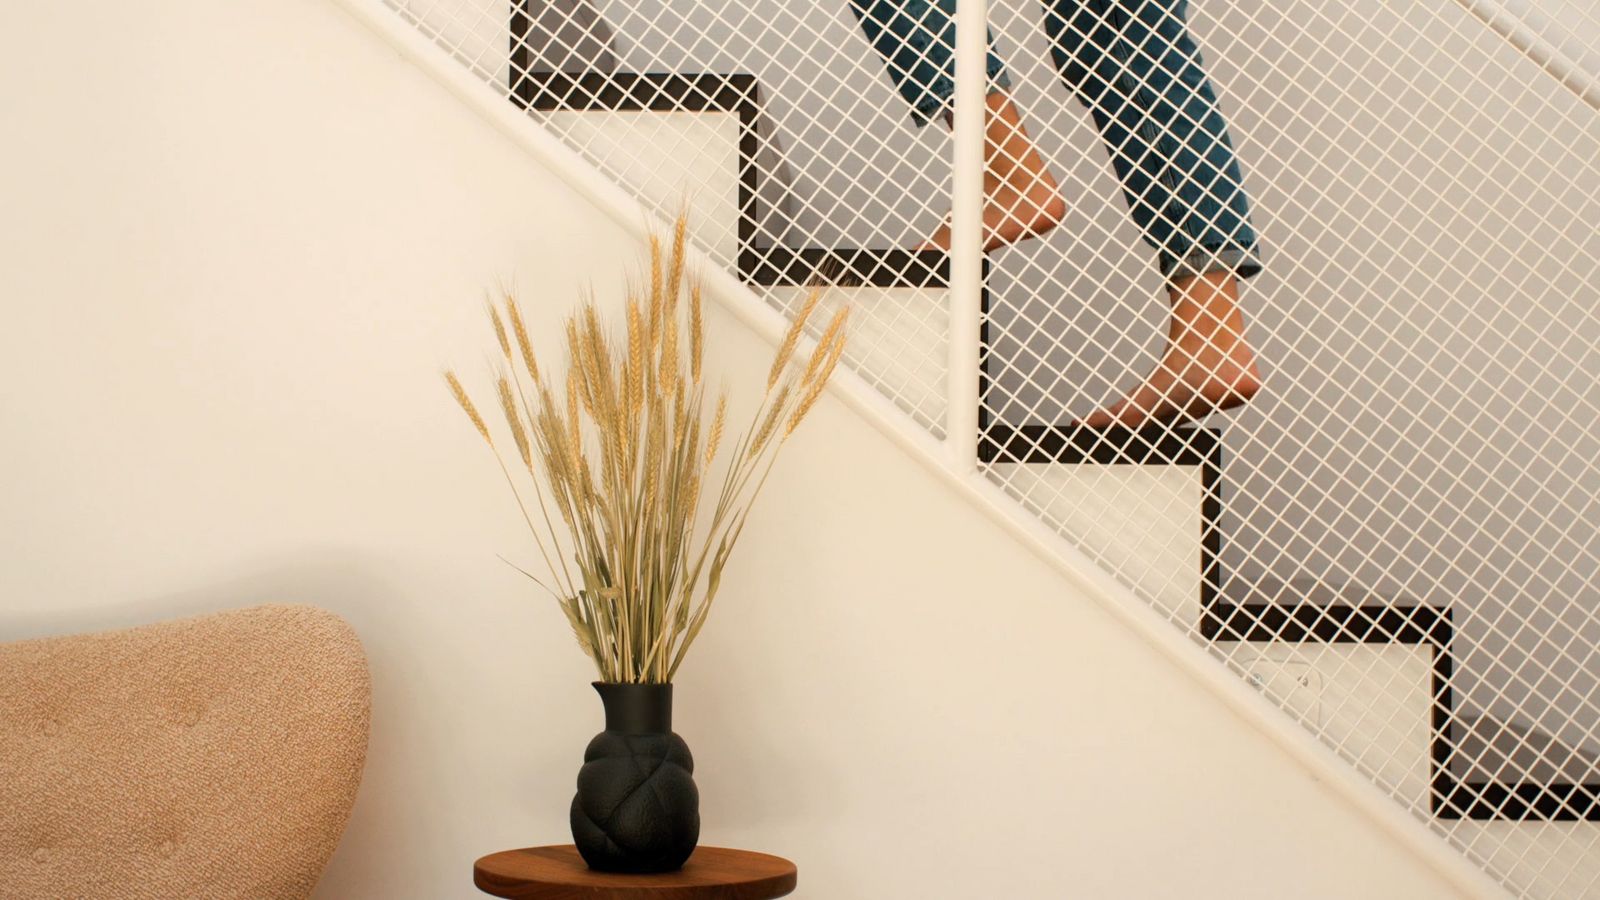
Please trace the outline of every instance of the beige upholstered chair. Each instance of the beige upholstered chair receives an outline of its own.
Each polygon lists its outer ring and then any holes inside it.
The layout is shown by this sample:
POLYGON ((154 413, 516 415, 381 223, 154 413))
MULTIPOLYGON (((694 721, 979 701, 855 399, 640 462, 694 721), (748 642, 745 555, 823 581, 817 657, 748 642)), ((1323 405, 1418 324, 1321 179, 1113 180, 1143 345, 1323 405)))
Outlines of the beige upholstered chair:
POLYGON ((364 762, 370 714, 370 681, 364 656, 353 629, 332 613, 304 606, 266 606, 107 633, 0 644, 0 898, 283 898, 308 896, 337 844, 354 800, 364 762))

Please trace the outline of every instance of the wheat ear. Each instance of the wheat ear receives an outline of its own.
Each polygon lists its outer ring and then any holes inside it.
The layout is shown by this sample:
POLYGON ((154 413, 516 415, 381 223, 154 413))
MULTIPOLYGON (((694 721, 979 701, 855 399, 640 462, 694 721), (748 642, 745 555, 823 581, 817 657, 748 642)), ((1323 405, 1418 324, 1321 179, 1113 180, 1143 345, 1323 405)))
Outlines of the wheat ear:
POLYGON ((507 360, 512 359, 511 347, 505 325, 499 312, 492 302, 486 300, 486 307, 493 326, 497 341, 502 350, 503 354, 507 360))
POLYGON ((630 416, 637 416, 642 409, 644 397, 644 379, 648 364, 645 346, 643 315, 637 299, 630 299, 627 305, 628 379, 628 408, 630 416))
POLYGON ((695 279, 691 287, 690 298, 691 375, 694 384, 699 385, 701 381, 704 341, 703 302, 701 280, 695 279))
POLYGON ((704 465, 709 466, 716 456, 724 431, 727 402, 727 395, 723 394, 719 399, 710 432, 708 436, 704 465))
POLYGON ((507 294, 505 298, 507 312, 522 359, 531 379, 537 384, 540 382, 540 373, 525 324, 515 297, 507 294))
POLYGON ((650 350, 654 351, 659 344, 663 319, 664 300, 663 293, 661 256, 662 252, 659 238, 653 234, 649 238, 650 268, 650 288, 647 324, 650 350))
POLYGON ((774 359, 767 382, 767 390, 769 394, 776 385, 782 373, 789 363, 808 319, 821 300, 823 292, 821 288, 812 288, 801 310, 792 323, 784 338, 774 359))
POLYGON ((687 215, 680 212, 675 221, 667 277, 666 315, 675 315, 677 301, 680 293, 685 259, 687 224, 687 215))
POLYGON ((811 383, 795 410, 786 426, 784 440, 793 433, 818 399, 828 382, 845 346, 844 334, 840 333, 836 338, 815 381, 811 383))
POLYGON ((501 408, 512 434, 519 453, 525 465, 531 473, 533 469, 530 442, 517 411, 516 402, 509 379, 503 375, 498 379, 497 386, 501 408))
POLYGON ((810 356, 802 376, 802 384, 809 386, 831 351, 832 344, 843 331, 850 312, 850 307, 842 307, 834 315, 824 333, 810 356))
POLYGON ((774 398, 772 405, 751 444, 748 453, 749 457, 753 458, 759 456, 762 450, 774 431, 786 404, 792 388, 793 383, 785 383, 774 398))
POLYGON ((492 447, 494 443, 486 424, 457 377, 453 371, 445 371, 445 378, 455 399, 480 434, 492 447))

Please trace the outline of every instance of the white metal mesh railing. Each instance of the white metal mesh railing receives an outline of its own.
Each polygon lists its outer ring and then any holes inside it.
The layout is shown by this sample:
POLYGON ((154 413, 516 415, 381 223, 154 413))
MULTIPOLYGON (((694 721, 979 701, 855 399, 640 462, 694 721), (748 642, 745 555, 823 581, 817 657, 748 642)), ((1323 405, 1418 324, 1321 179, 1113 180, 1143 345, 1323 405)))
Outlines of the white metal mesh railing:
MULTIPOLYGON (((966 116, 954 140, 943 120, 955 0, 843 0, 813 4, 680 0, 386 0, 388 6, 648 205, 670 216, 688 195, 696 242, 773 304, 788 309, 816 277, 844 285, 828 300, 856 305, 849 363, 861 376, 1067 540, 1078 546, 1516 894, 1576 898, 1600 893, 1600 415, 1600 8, 1590 0, 1427 0, 1401 5, 1362 0, 995 0, 986 12, 999 62, 987 117, 966 116), (978 255, 914 251, 959 206, 958 235, 976 239, 980 195, 996 225, 1046 231, 986 254, 980 295, 962 281, 978 255), (994 183, 953 164, 955 146, 982 147, 994 183), (1028 139, 1002 128, 1005 98, 1019 111, 1028 139), (1056 209, 1038 176, 1046 170, 1065 204, 1056 209), (1109 423, 1090 413, 1132 395, 1109 423), (933 124, 912 124, 915 100, 933 124), (963 387, 979 381, 977 410, 963 387), (958 370, 981 353, 981 372, 958 370)), ((962 65, 961 84, 985 73, 962 65)))

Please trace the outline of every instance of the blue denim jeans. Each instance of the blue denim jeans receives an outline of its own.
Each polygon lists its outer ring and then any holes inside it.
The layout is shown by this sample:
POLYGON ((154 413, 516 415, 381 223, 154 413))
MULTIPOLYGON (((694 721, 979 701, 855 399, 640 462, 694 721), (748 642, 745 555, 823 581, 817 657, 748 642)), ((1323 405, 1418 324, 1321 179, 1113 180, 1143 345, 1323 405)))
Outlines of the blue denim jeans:
MULTIPOLYGON (((1045 0, 1045 26, 1055 67, 1069 88, 1088 109, 1109 152, 1133 218, 1147 241, 1156 249, 1161 270, 1168 279, 1223 270, 1245 278, 1260 271, 1257 246, 1239 166, 1197 47, 1186 28, 1187 0, 1045 0)), ((849 0, 870 43, 885 60, 892 83, 913 108, 912 119, 920 126, 948 109, 954 89, 955 0, 849 0)), ((1005 89, 1010 83, 991 41, 986 67, 991 91, 1005 89)))

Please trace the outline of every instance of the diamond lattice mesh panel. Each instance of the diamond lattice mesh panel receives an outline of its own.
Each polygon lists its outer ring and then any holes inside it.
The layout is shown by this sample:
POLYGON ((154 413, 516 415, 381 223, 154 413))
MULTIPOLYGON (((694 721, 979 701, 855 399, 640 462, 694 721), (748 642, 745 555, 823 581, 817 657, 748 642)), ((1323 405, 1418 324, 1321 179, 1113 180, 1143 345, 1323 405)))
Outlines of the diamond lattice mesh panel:
MULTIPOLYGON (((960 421, 947 402, 951 310, 982 308, 982 372, 980 426, 977 471, 1118 578, 1516 894, 1574 898, 1600 892, 1600 658, 1600 501, 1600 287, 1600 9, 1591 2, 1308 0, 1004 0, 989 3, 994 56, 1029 138, 990 145, 993 172, 1047 170, 1065 202, 1055 229, 987 254, 982 297, 952 297, 945 253, 913 251, 949 214, 952 138, 942 119, 951 0, 852 0, 815 4, 713 0, 388 0, 389 6, 652 209, 669 216, 687 202, 696 243, 772 304, 793 312, 815 279, 837 285, 824 302, 854 305, 850 367, 936 437, 960 421), (1246 405, 1213 415, 1207 397, 1251 394, 1227 312, 1229 273, 1251 273, 1236 290, 1259 387, 1246 405), (1091 412, 1129 394, 1140 399, 1112 425, 1077 426, 1091 412)), ((1013 225, 1039 228, 1056 213, 1027 201, 1009 206, 1013 225)))

